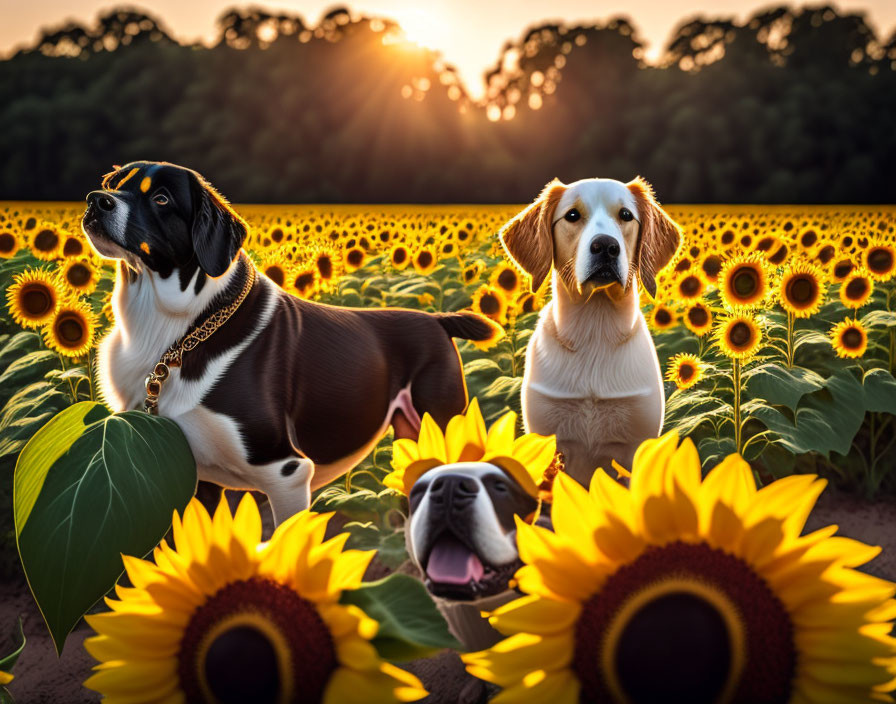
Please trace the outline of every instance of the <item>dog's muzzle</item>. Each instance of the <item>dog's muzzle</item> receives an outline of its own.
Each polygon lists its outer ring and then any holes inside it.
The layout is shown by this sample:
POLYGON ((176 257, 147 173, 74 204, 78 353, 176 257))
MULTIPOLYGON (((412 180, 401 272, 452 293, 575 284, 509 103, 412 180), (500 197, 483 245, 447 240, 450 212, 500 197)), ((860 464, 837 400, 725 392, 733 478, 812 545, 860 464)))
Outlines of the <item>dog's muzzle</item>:
POLYGON ((475 537, 472 533, 476 524, 473 515, 473 508, 481 488, 480 483, 470 476, 460 474, 446 474, 436 478, 429 490, 429 509, 428 522, 431 539, 425 555, 419 556, 426 586, 433 595, 454 600, 472 600, 507 590, 507 583, 521 563, 517 560, 506 565, 493 566, 484 561, 477 550, 475 537))
POLYGON ((624 284, 619 268, 619 257, 621 250, 619 243, 615 238, 607 235, 599 235, 593 239, 589 247, 590 257, 590 267, 586 282, 593 284, 597 287, 601 287, 615 283, 624 284))

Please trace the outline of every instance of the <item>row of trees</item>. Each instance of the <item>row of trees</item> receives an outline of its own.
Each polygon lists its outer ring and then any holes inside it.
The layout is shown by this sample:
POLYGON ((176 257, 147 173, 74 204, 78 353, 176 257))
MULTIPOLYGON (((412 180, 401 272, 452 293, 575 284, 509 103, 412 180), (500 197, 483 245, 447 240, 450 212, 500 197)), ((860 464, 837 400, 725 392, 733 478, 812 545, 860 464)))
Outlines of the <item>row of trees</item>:
POLYGON ((896 39, 879 40, 860 14, 841 14, 828 7, 796 10, 784 7, 760 12, 745 22, 693 20, 678 27, 658 66, 646 66, 636 29, 624 18, 597 25, 542 25, 505 46, 497 66, 486 74, 486 99, 471 101, 455 71, 434 52, 406 42, 395 22, 333 10, 314 28, 298 16, 232 9, 218 20, 218 38, 210 47, 179 44, 157 19, 135 11, 110 11, 92 28, 72 24, 43 34, 36 44, 0 64, 0 199, 75 199, 83 196, 113 164, 136 159, 168 160, 197 168, 234 200, 264 202, 518 202, 530 199, 550 177, 568 180, 598 175, 626 180, 639 173, 653 182, 663 200, 671 202, 895 202, 896 182, 891 173, 896 156, 896 39))

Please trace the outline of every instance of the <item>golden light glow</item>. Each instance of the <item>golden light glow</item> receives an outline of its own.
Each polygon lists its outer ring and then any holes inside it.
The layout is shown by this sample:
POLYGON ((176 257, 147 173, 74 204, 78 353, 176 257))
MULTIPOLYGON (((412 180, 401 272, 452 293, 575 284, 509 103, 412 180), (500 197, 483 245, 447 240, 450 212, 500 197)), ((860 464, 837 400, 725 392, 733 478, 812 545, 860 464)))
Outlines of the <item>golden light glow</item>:
POLYGON ((433 11, 433 8, 409 8, 396 18, 403 30, 407 40, 424 48, 444 50, 446 41, 446 18, 433 11))

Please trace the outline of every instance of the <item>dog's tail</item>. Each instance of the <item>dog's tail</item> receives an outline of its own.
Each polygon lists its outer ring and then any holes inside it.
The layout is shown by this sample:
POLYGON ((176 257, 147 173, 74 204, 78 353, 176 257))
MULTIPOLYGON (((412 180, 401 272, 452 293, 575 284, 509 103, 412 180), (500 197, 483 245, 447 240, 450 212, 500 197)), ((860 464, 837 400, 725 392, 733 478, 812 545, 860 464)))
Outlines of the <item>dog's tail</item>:
POLYGON ((470 340, 478 347, 482 349, 488 349, 498 342, 505 334, 503 327, 499 324, 486 317, 470 311, 461 311, 452 313, 439 313, 435 315, 436 319, 450 337, 470 340))

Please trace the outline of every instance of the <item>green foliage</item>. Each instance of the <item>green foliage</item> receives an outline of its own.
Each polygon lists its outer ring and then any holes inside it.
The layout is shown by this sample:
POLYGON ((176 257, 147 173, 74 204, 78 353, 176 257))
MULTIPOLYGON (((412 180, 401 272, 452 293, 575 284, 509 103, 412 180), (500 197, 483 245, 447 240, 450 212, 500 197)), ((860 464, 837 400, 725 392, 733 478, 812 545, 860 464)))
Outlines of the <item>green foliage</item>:
MULTIPOLYGON (((26 641, 22 627, 21 618, 18 621, 18 634, 15 640, 17 645, 13 646, 13 650, 5 655, 0 655, 0 672, 11 674, 14 666, 25 646, 26 641)), ((4 686, 0 686, 0 704, 13 704, 13 698, 4 686)))
POLYGON ((378 581, 364 584, 357 589, 344 591, 340 603, 356 605, 381 624, 377 634, 371 641, 381 657, 388 660, 403 661, 427 657, 444 648, 463 650, 463 646, 449 632, 447 625, 421 582, 408 575, 396 573, 378 581))
POLYGON ((185 438, 175 422, 140 412, 110 414, 100 403, 82 402, 63 410, 33 436, 20 455, 15 472, 14 511, 19 552, 30 587, 60 653, 68 633, 87 609, 105 594, 123 571, 120 554, 143 555, 150 551, 168 530, 173 510, 182 511, 194 493, 196 482, 196 466, 185 438))
POLYGON ((893 69, 894 37, 877 36, 861 15, 819 7, 796 9, 781 6, 762 10, 741 21, 696 19, 680 24, 656 67, 644 65, 637 28, 624 18, 589 24, 549 23, 527 29, 498 55, 485 104, 470 100, 457 75, 435 52, 399 41, 383 42, 394 26, 386 19, 378 32, 368 17, 352 17, 341 8, 313 27, 298 16, 271 17, 257 8, 230 11, 220 18, 212 47, 180 45, 164 31, 160 20, 127 10, 109 10, 91 28, 75 23, 44 32, 34 44, 0 63, 0 191, 9 199, 79 199, 97 185, 99 175, 114 164, 142 158, 163 159, 195 167, 235 201, 260 202, 525 202, 554 174, 566 181, 598 175, 626 180, 645 173, 667 202, 895 202, 891 163, 896 137, 889 117, 896 112, 896 73, 893 69), (487 111, 512 108, 514 119, 490 122, 487 111), (135 36, 125 31, 127 25, 145 27, 135 36))

